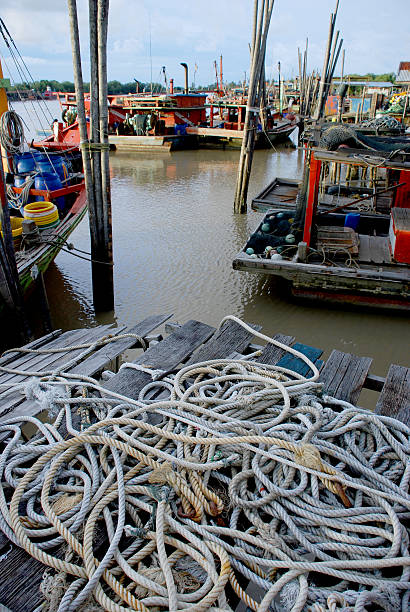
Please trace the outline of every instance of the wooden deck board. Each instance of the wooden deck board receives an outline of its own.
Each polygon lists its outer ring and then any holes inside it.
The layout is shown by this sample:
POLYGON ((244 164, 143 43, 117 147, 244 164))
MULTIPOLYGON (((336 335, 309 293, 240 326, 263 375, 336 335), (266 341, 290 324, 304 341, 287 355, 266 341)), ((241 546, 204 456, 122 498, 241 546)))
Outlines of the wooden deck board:
POLYGON ((386 416, 393 417, 400 420, 410 427, 410 369, 402 366, 394 364, 390 366, 386 380, 376 406, 376 413, 386 416))
MULTIPOLYGON (((53 369, 70 360, 81 353, 85 349, 78 349, 60 353, 38 354, 28 354, 24 355, 13 363, 13 368, 28 371, 39 371, 53 369)), ((75 329, 73 333, 67 332, 47 345, 46 349, 62 348, 92 342, 105 335, 110 326, 106 325, 87 329, 75 329)), ((25 377, 22 375, 9 374, 3 375, 0 379, 0 383, 6 383, 10 382, 14 383, 22 381, 25 377)), ((119 332, 111 328, 110 333, 115 334, 119 332)))
MULTIPOLYGON (((12 411, 14 416, 25 415, 34 416, 38 411, 38 405, 29 400, 25 400, 23 395, 18 391, 8 396, 0 405, 0 422, 9 417, 12 411)), ((54 369, 58 366, 62 365, 81 353, 83 349, 77 349, 77 350, 64 353, 54 353, 50 355, 36 355, 40 360, 29 361, 26 367, 21 368, 28 371, 39 367, 44 370, 49 369, 54 369)), ((65 336, 66 340, 69 340, 69 344, 76 343, 91 342, 104 335, 109 326, 108 325, 91 328, 89 335, 78 334, 75 336, 65 336)), ((22 375, 13 375, 6 382, 14 383, 24 381, 25 377, 22 375)), ((124 328, 117 328, 110 331, 114 335, 120 332, 124 328)), ((46 346, 49 348, 54 343, 50 343, 46 346)), ((12 366, 16 367, 13 361, 12 366)))
MULTIPOLYGON (((228 320, 223 325, 221 329, 215 331, 211 338, 196 350, 187 362, 187 365, 192 363, 221 358, 226 358, 234 351, 241 352, 247 348, 253 338, 253 334, 244 329, 244 328, 234 321, 228 320)), ((262 327, 254 325, 252 327, 258 331, 262 327)))
POLYGON ((15 360, 20 356, 18 355, 25 355, 19 349, 23 348, 26 349, 33 349, 40 348, 49 342, 57 338, 62 335, 62 330, 58 329, 51 332, 39 338, 20 347, 14 351, 9 352, 1 357, 0 358, 0 367, 5 366, 15 360))
POLYGON ((372 359, 367 357, 358 357, 354 355, 335 350, 333 350, 330 356, 324 365, 320 373, 319 381, 323 382, 326 393, 339 399, 353 403, 357 402, 359 396, 372 362, 372 359))
MULTIPOLYGON (((13 369, 23 369, 28 371, 34 368, 34 364, 41 359, 47 359, 48 355, 20 353, 20 355, 13 359, 12 364, 13 369)), ((80 330, 71 330, 63 334, 47 343, 47 348, 58 348, 64 341, 73 342, 78 339, 80 330)), ((17 376, 15 374, 3 373, 0 376, 0 383, 3 384, 17 376)), ((9 367, 11 367, 10 362, 9 363, 9 367)), ((38 348, 44 348, 43 346, 38 348)))
MULTIPOLYGON (((174 369, 183 361, 189 357, 197 347, 198 347, 212 335, 214 328, 200 322, 191 320, 181 327, 177 329, 168 337, 148 350, 135 360, 133 363, 154 369, 160 369, 166 371, 170 371, 174 369)), ((150 374, 130 368, 125 368, 105 384, 106 388, 119 393, 126 395, 131 398, 136 399, 142 387, 152 380, 150 374)))
MULTIPOLYGON (((71 373, 77 373, 88 376, 92 376, 96 373, 100 371, 111 361, 128 349, 135 346, 135 339, 128 337, 107 345, 98 350, 88 358, 73 368, 68 371, 71 373)), ((125 330, 125 333, 131 333, 143 337, 147 335, 162 324, 173 315, 158 315, 149 317, 140 322, 132 328, 125 330)))
MULTIPOLYGON (((261 356, 257 360, 258 362, 263 363, 274 365, 286 354, 286 351, 272 343, 267 343, 262 352, 261 356)), ((288 336, 280 334, 276 334, 273 338, 284 345, 291 346, 296 339, 292 336, 288 336)))

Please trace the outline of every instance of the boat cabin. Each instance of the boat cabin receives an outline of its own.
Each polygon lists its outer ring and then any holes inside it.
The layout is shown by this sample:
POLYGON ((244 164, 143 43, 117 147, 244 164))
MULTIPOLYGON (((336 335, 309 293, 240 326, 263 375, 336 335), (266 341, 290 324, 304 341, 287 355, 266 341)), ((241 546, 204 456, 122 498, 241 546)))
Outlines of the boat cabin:
MULTIPOLYGON (((284 285, 293 295, 330 301, 410 310, 410 153, 343 148, 333 151, 316 148, 306 150, 305 179, 302 183, 295 203, 275 205, 268 212, 233 263, 235 269, 271 274, 285 280, 284 285)), ((288 191, 296 186, 288 185, 288 191)))

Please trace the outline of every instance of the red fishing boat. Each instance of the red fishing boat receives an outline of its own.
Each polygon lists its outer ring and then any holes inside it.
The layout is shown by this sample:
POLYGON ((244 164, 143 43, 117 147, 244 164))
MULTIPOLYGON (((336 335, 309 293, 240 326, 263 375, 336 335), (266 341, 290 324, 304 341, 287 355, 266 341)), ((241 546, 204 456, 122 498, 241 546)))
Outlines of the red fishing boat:
MULTIPOLYGON (((109 127, 109 144, 114 149, 145 150, 150 148, 172 150, 179 148, 189 148, 196 145, 196 139, 191 135, 187 135, 187 127, 192 127, 206 122, 206 110, 205 103, 207 93, 174 93, 171 80, 170 94, 146 94, 108 95, 109 127)), ((76 95, 71 93, 59 93, 60 104, 63 110, 62 115, 66 128, 60 128, 60 141, 69 144, 79 144, 79 137, 78 126, 76 122, 76 95)), ((85 95, 85 112, 89 114, 90 104, 90 97, 85 95)), ((51 137, 48 142, 55 139, 51 137)))
POLYGON ((403 137, 399 142, 399 138, 366 138, 367 149, 349 143, 331 151, 317 146, 307 149, 305 165, 305 177, 294 205, 283 202, 272 207, 233 262, 234 269, 273 275, 283 280, 283 287, 297 297, 318 299, 331 302, 410 310, 410 141, 403 137))

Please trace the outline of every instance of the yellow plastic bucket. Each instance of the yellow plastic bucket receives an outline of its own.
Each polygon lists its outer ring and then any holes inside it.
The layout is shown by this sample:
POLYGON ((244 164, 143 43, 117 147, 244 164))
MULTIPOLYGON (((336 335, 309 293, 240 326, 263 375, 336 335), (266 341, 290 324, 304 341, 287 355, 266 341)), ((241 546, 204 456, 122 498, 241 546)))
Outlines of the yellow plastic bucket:
POLYGON ((28 204, 24 207, 24 218, 27 219, 33 220, 39 228, 46 228, 43 226, 47 226, 58 224, 59 218, 58 208, 51 202, 41 201, 39 202, 35 202, 28 204))
MULTIPOLYGON (((13 239, 17 238, 22 235, 22 223, 23 219, 22 218, 10 216, 10 222, 12 231, 12 235, 13 239)), ((1 221, 0 224, 0 230, 2 229, 1 226, 1 221)), ((3 236, 3 232, 1 231, 1 232, 3 236)))
MULTIPOLYGON (((18 217, 11 216, 10 221, 12 232, 12 236, 14 245, 14 249, 17 250, 20 246, 22 234, 22 225, 23 219, 18 217)), ((0 223, 0 230, 2 237, 3 235, 2 228, 0 223)))

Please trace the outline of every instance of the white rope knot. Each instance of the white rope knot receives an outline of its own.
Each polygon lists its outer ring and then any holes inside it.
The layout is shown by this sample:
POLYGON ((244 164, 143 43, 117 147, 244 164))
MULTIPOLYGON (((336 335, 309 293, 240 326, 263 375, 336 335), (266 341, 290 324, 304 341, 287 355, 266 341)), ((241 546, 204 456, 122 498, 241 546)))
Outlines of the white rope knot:
POLYGON ((158 380, 165 372, 164 370, 151 368, 149 365, 145 366, 140 364, 136 364, 131 362, 126 362, 122 364, 119 370, 120 371, 127 368, 132 369, 143 372, 150 375, 153 381, 158 380))
POLYGON ((40 405, 42 411, 47 411, 50 416, 55 416, 61 408, 62 400, 67 399, 69 395, 62 386, 57 387, 55 386, 49 386, 45 383, 40 381, 35 377, 29 379, 27 383, 24 386, 24 392, 28 400, 34 401, 40 405))
POLYGON ((236 405, 240 406, 241 407, 249 407, 253 405, 254 401, 254 397, 251 395, 238 395, 235 401, 236 405))
POLYGON ((325 468, 321 458, 319 450, 312 444, 305 443, 307 444, 302 444, 299 448, 295 449, 294 453, 296 461, 301 465, 308 468, 321 472, 329 473, 325 468))

